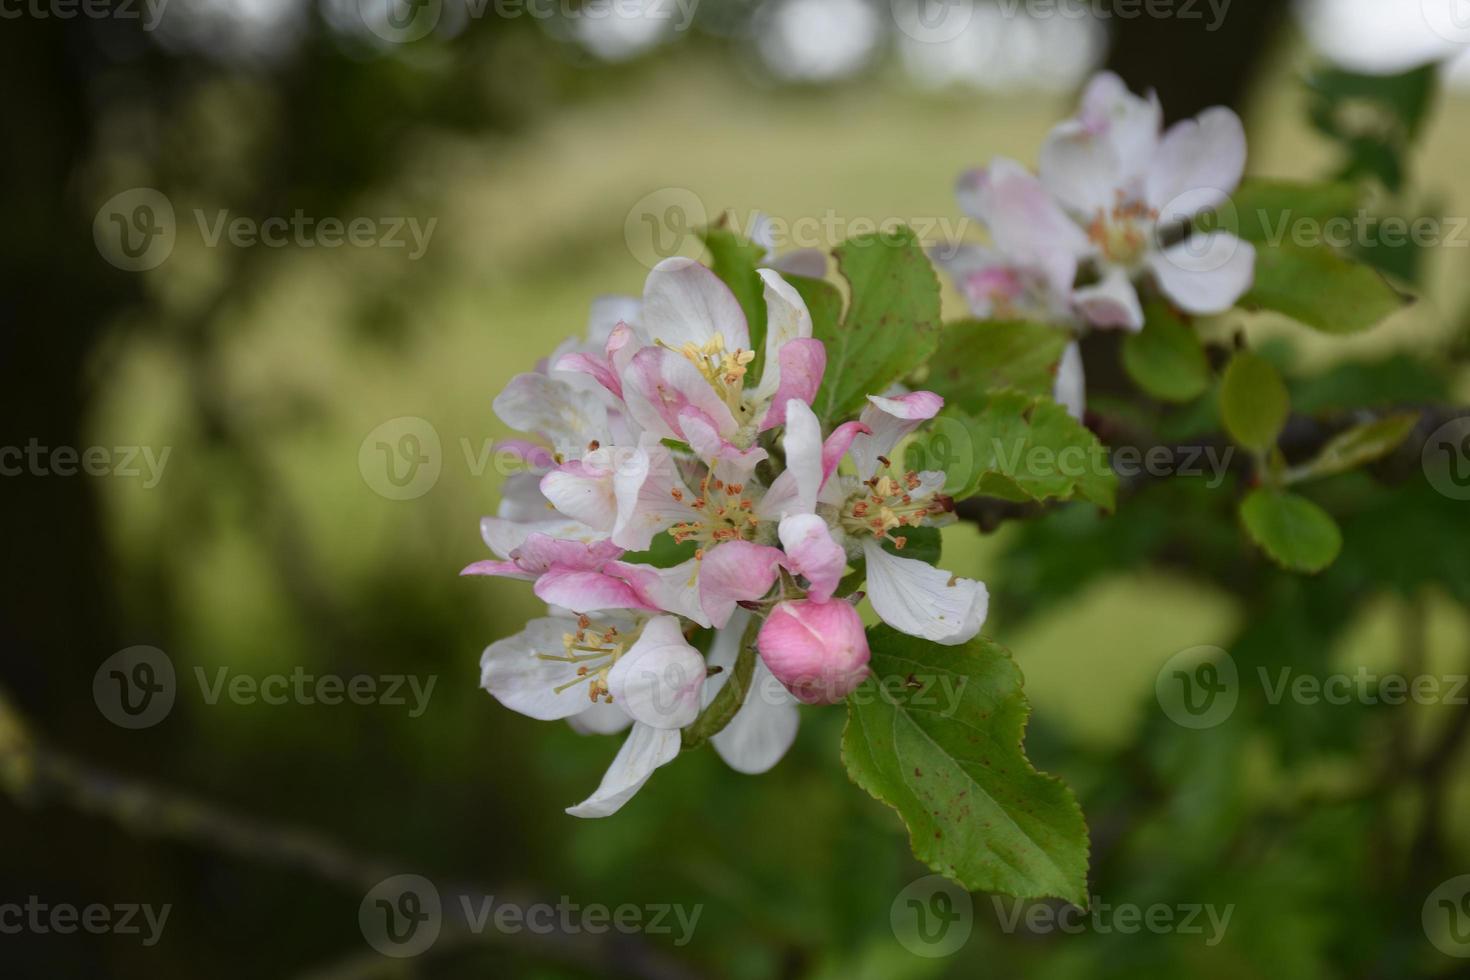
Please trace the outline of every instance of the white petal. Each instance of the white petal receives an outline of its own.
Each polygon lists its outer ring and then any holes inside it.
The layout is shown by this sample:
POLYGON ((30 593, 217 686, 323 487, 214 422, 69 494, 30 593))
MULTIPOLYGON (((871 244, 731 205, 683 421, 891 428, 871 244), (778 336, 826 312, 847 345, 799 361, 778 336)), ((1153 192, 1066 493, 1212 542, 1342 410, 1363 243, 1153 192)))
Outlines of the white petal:
POLYGON ((1001 158, 994 161, 988 170, 973 172, 960 178, 960 197, 969 210, 986 225, 997 248, 1015 264, 1040 270, 1054 291, 1063 292, 1070 289, 1075 278, 1078 257, 1091 253, 1092 246, 1082 228, 1062 210, 1039 180, 1014 161, 1001 158))
POLYGON ((810 513, 814 511, 822 482, 822 454, 823 444, 820 423, 811 408, 801 401, 793 399, 787 403, 787 422, 783 440, 787 469, 795 483, 795 512, 810 513))
MULTIPOLYGON (((747 698, 737 714, 721 732, 712 737, 711 741, 716 751, 731 768, 744 774, 760 774, 774 767, 793 744, 799 724, 798 703, 757 656, 747 698)), ((733 617, 727 627, 715 636, 708 658, 709 665, 724 668, 721 672, 710 677, 705 686, 704 702, 706 706, 729 679, 750 614, 742 610, 733 617)))
POLYGON ((676 729, 656 729, 646 725, 634 724, 629 735, 605 775, 597 790, 585 801, 566 810, 569 815, 586 818, 604 817, 616 812, 645 784, 655 769, 673 760, 680 752, 680 732, 676 729))
POLYGON ((700 694, 706 675, 704 658, 685 640, 678 618, 671 616, 661 616, 648 621, 643 633, 630 649, 621 656, 608 674, 607 681, 613 700, 637 722, 657 728, 682 728, 693 722, 698 714, 700 694))
POLYGON ((650 604, 667 612, 687 618, 708 629, 711 624, 704 612, 700 600, 698 575, 701 564, 697 559, 691 558, 670 568, 658 568, 648 565, 619 562, 610 563, 604 570, 625 580, 650 604))
POLYGON ((523 715, 542 720, 563 719, 579 713, 590 705, 586 684, 575 684, 556 694, 555 688, 576 679, 575 664, 541 659, 537 653, 564 656, 563 637, 577 629, 575 620, 550 617, 531 620, 522 632, 492 644, 481 655, 481 686, 505 706, 523 715))
POLYGON ((639 450, 617 469, 613 481, 618 510, 612 536, 613 542, 628 550, 640 551, 648 549, 655 535, 677 523, 697 518, 697 513, 686 501, 694 498, 677 474, 671 452, 653 436, 646 434, 639 450))
POLYGON ((944 399, 933 392, 921 391, 907 393, 893 398, 871 395, 858 420, 872 431, 868 434, 859 434, 852 440, 850 452, 860 479, 866 480, 875 474, 879 465, 878 457, 888 455, 899 441, 925 421, 933 418, 943 407, 944 399))
POLYGON ((1053 394, 1053 400, 1065 407, 1072 417, 1081 421, 1085 412, 1086 386, 1084 367, 1079 344, 1074 340, 1066 346, 1058 365, 1053 394))
POLYGON ((1195 214, 1223 203, 1240 183, 1246 161, 1247 145, 1243 126, 1238 116, 1228 107, 1215 107, 1206 110, 1194 119, 1182 121, 1171 128, 1165 136, 1147 175, 1146 198, 1149 204, 1160 210, 1162 223, 1187 219, 1195 214))
POLYGON ((540 533, 552 537, 580 541, 588 544, 607 538, 605 534, 577 521, 557 518, 548 510, 542 510, 544 514, 551 515, 553 519, 538 521, 519 521, 498 517, 486 517, 481 519, 481 536, 492 552, 504 559, 509 559, 512 552, 519 548, 532 533, 540 533))
POLYGON ((767 330, 764 349, 764 369, 753 397, 762 402, 769 400, 778 391, 780 376, 779 351, 786 342, 793 339, 811 337, 813 328, 811 316, 800 294, 777 273, 769 269, 759 269, 758 273, 763 281, 764 300, 767 308, 767 330))
POLYGON ((1158 147, 1163 115, 1157 94, 1151 90, 1145 98, 1134 95, 1119 76, 1111 72, 1099 72, 1089 83, 1084 93, 1077 122, 1109 142, 1118 160, 1124 180, 1135 180, 1144 174, 1158 147))
POLYGON ((586 344, 593 352, 602 353, 614 328, 621 322, 633 325, 639 321, 641 313, 641 301, 638 297, 610 294, 596 297, 591 304, 588 323, 586 344))
POLYGON ((1073 121, 1063 123, 1054 128, 1041 148, 1039 168, 1041 180, 1048 193, 1079 216, 1088 216, 1109 208, 1115 203, 1117 190, 1124 185, 1126 178, 1122 161, 1111 141, 1101 135, 1093 133, 1082 123, 1073 121))
POLYGON ((723 335, 726 350, 750 349, 749 334, 744 314, 732 291, 710 270, 692 259, 673 257, 660 262, 646 279, 643 299, 642 322, 638 329, 647 344, 662 342, 677 350, 688 342, 701 348, 716 335, 723 335))
POLYGON ((611 533, 617 524, 619 510, 615 480, 616 473, 610 466, 610 456, 600 449, 583 460, 569 462, 546 474, 540 482, 540 490, 560 513, 604 533, 611 533))
POLYGON ((607 735, 616 734, 627 729, 632 723, 632 719, 617 705, 599 701, 577 714, 566 719, 571 728, 579 734, 590 735, 607 735))
POLYGON ((1134 331, 1141 330, 1143 325, 1143 313, 1137 292, 1127 272, 1120 268, 1114 267, 1108 269, 1099 283, 1073 291, 1073 302, 1083 317, 1096 327, 1116 327, 1134 331))
POLYGON ((493 402, 493 410, 508 426, 519 431, 539 434, 554 444, 558 451, 569 454, 580 454, 590 442, 608 439, 607 411, 600 395, 538 373, 526 373, 513 378, 493 402))
POLYGON ((864 541, 868 597, 879 617, 896 629, 940 644, 957 645, 972 639, 983 625, 988 609, 988 592, 983 583, 957 577, 916 559, 901 558, 887 553, 873 537, 864 541))
POLYGON ((1205 315, 1223 312, 1231 308, 1241 296, 1251 288, 1254 280, 1256 255, 1254 246, 1227 232, 1213 232, 1203 235, 1197 235, 1166 250, 1149 256, 1148 263, 1161 288, 1177 306, 1189 313, 1205 315))

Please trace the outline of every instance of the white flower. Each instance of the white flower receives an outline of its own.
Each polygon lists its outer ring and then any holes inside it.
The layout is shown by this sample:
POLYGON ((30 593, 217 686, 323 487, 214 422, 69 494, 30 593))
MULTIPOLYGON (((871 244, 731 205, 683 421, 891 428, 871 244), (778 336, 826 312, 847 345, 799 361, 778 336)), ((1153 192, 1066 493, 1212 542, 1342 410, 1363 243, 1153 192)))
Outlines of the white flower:
POLYGON ((1114 74, 1102 72, 1087 86, 1079 116, 1056 127, 1042 149, 1039 180, 1012 161, 1002 159, 961 179, 960 198, 967 210, 986 224, 999 251, 1021 268, 1038 270, 1051 287, 1069 292, 1073 309, 1094 326, 1141 330, 1144 312, 1134 283, 1147 277, 1182 310, 1199 315, 1224 312, 1249 289, 1254 279, 1255 248, 1226 231, 1190 234, 1189 221, 1196 215, 1224 203, 1240 182, 1246 158, 1246 139, 1239 118, 1229 108, 1215 107, 1160 134, 1162 115, 1156 97, 1135 97, 1114 74), (1074 285, 1080 264, 1095 276, 1089 283, 1074 285))

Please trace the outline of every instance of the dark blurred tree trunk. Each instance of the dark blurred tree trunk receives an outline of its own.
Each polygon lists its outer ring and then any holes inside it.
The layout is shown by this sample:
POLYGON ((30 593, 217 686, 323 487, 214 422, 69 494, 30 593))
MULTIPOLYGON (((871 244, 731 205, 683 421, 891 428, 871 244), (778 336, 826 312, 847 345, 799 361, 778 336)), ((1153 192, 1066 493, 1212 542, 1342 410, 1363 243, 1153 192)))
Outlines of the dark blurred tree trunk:
POLYGON ((1250 86, 1285 21, 1289 5, 1283 0, 1198 0, 1190 7, 1180 0, 1171 9, 1199 16, 1147 17, 1147 2, 1139 6, 1137 0, 1126 0, 1119 10, 1139 11, 1138 16, 1111 18, 1112 44, 1107 67, 1121 76, 1135 90, 1157 89, 1168 121, 1189 117, 1212 105, 1227 105, 1241 111, 1250 86), (1218 17, 1211 3, 1224 4, 1224 15, 1218 17))
MULTIPOLYGON (((88 76, 99 60, 89 56, 95 23, 26 18, 8 21, 0 35, 0 90, 16 94, 0 117, 0 190, 6 233, 0 237, 0 263, 6 283, 0 291, 0 415, 6 424, 0 447, 85 447, 90 390, 88 360, 112 314, 137 296, 137 280, 105 263, 92 242, 91 218, 77 192, 78 175, 89 154, 93 133, 88 76)), ((98 511, 97 477, 34 475, 22 462, 22 473, 3 476, 6 562, 0 580, 6 610, 3 630, 4 683, 14 690, 21 709, 51 708, 48 727, 82 716, 98 721, 84 668, 106 658, 116 640, 107 577, 110 569, 98 511), (55 705, 69 706, 55 718, 55 705)), ((9 452, 2 462, 12 474, 17 459, 9 452)))

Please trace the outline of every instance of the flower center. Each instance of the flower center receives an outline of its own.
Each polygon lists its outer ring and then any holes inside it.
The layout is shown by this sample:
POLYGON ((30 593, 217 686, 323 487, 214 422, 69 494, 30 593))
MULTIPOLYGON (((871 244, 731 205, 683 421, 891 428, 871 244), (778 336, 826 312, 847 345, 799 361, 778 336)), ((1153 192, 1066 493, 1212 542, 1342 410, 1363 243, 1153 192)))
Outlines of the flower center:
POLYGON ((1126 202, 1120 195, 1119 201, 1110 212, 1099 210, 1087 230, 1090 240, 1097 246, 1109 264, 1130 268, 1136 266, 1147 252, 1153 225, 1160 216, 1157 211, 1140 202, 1126 202))
POLYGON ((614 701, 607 684, 607 674, 620 657, 637 639, 641 629, 625 635, 611 625, 604 630, 595 628, 586 615, 579 617, 577 631, 563 634, 563 650, 562 654, 536 653, 536 659, 576 665, 575 678, 554 688, 555 694, 587 682, 589 700, 595 703, 600 700, 610 704, 614 701))
POLYGON ((723 335, 717 334, 700 346, 690 341, 677 350, 693 363, 737 418, 744 409, 742 402, 742 390, 748 367, 755 357, 754 351, 744 350, 726 351, 723 335))
MULTIPOLYGON (((745 494, 745 484, 727 483, 708 475, 700 481, 699 495, 688 504, 700 514, 700 519, 673 524, 669 532, 677 543, 693 540, 703 545, 712 545, 731 540, 748 540, 752 538, 759 523, 753 512, 753 500, 745 494)), ((675 501, 683 501, 685 495, 682 490, 675 488, 671 492, 675 501)), ((694 553, 697 559, 703 558, 703 546, 694 553)))
POLYGON ((922 499, 915 499, 913 493, 922 487, 917 471, 910 470, 900 475, 888 475, 893 465, 886 457, 878 457, 886 470, 863 482, 868 492, 852 496, 843 506, 838 520, 845 529, 855 533, 864 532, 893 541, 896 548, 901 550, 907 542, 907 537, 891 533, 901 528, 919 526, 926 517, 943 513, 943 504, 926 496, 922 499))

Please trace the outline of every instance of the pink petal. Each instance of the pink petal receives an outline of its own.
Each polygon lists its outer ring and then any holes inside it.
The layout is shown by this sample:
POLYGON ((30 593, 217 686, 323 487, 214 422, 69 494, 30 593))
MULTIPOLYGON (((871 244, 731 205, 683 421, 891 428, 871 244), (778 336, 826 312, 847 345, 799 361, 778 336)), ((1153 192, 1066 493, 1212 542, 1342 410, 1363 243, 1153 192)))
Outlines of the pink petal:
POLYGON ((852 454, 860 478, 866 480, 876 473, 879 465, 878 458, 891 452, 898 442, 925 421, 934 418, 945 404, 943 398, 933 392, 918 391, 890 398, 871 394, 860 418, 872 435, 854 441, 852 454))
POLYGON ((855 441, 861 436, 871 434, 872 430, 869 425, 862 421, 850 421, 837 427, 824 442, 821 453, 822 475, 821 486, 825 484, 855 441))
POLYGON ((680 428, 692 450, 705 462, 722 464, 720 478, 728 476, 738 482, 745 480, 756 465, 767 458, 769 454, 763 449, 757 446, 742 450, 719 435, 713 424, 703 412, 690 408, 681 412, 679 418, 680 428))
POLYGON ((532 533, 512 555, 512 559, 524 571, 534 574, 545 572, 554 566, 569 570, 595 570, 622 555, 623 549, 609 541, 605 540, 590 543, 553 537, 542 533, 532 533))
POLYGON ((786 419, 786 404, 795 399, 809 406, 816 395, 825 372, 826 360, 825 347, 821 341, 813 338, 799 338, 786 341, 779 349, 779 382, 769 408, 758 429, 764 431, 779 425, 786 419))
POLYGON ((655 610, 627 582, 602 572, 553 569, 538 578, 533 591, 544 602, 580 613, 589 613, 603 610, 624 609, 655 610))
POLYGON ((776 678, 801 701, 814 704, 838 703, 860 685, 867 675, 870 652, 860 616, 850 604, 841 600, 822 602, 801 600, 779 603, 762 626, 757 641, 761 659, 776 678))
POLYGON ((615 396, 621 399, 622 395, 621 382, 614 370, 612 364, 605 358, 585 353, 572 353, 562 356, 553 367, 554 370, 583 373, 590 376, 615 396))
POLYGON ((509 577, 530 580, 534 579, 535 575, 525 571, 514 562, 491 560, 481 560, 466 566, 459 574, 463 576, 492 576, 509 577))
POLYGON ((732 436, 738 427, 731 411, 696 366, 681 353, 658 347, 645 347, 637 352, 631 360, 625 382, 641 396, 641 400, 629 400, 628 405, 635 418, 643 427, 664 437, 684 439, 679 423, 679 414, 689 408, 697 409, 707 417, 721 435, 732 436))
POLYGON ((704 555, 699 572, 700 602, 714 628, 723 628, 735 610, 737 601, 759 599, 765 596, 775 581, 785 555, 777 548, 736 540, 717 545, 704 555))
POLYGON ((789 516, 780 522, 778 534, 786 554, 786 565, 793 572, 808 579, 810 598, 819 602, 828 600, 840 581, 847 563, 844 549, 833 540, 825 519, 813 514, 789 516))

